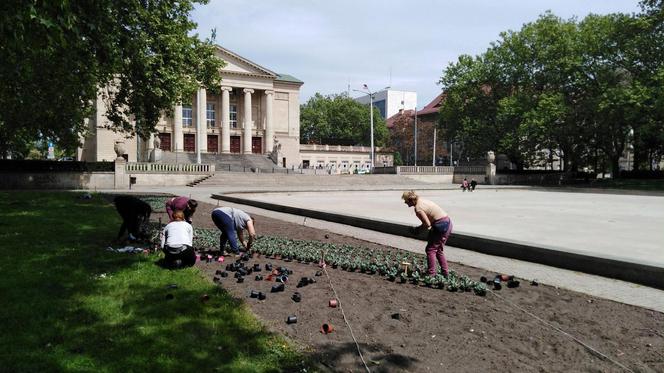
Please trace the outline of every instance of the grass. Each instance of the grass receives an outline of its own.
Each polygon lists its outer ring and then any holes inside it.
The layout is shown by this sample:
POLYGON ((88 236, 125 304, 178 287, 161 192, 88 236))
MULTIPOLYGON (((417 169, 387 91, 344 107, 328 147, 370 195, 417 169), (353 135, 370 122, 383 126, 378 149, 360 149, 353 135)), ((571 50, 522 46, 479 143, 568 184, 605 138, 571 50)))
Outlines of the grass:
POLYGON ((268 372, 295 371, 304 358, 283 338, 267 331, 242 303, 208 281, 194 268, 177 271, 165 270, 155 264, 157 256, 119 254, 105 250, 117 233, 121 221, 112 206, 97 194, 90 200, 79 199, 80 194, 61 192, 0 192, 0 298, 0 371, 93 371, 97 372, 136 371, 173 371, 268 372), (210 294, 210 300, 204 304, 200 299, 202 294, 210 294), (178 289, 167 289, 168 284, 178 284, 178 289), (173 300, 166 300, 167 293, 175 295, 173 300))

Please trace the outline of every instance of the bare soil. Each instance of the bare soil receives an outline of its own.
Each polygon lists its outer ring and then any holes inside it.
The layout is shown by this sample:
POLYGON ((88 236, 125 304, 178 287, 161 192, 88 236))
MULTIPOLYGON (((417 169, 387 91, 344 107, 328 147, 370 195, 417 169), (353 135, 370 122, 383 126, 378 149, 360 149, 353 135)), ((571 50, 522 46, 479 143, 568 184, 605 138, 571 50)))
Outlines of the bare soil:
MULTIPOLYGON (((270 329, 288 336, 316 361, 320 370, 341 371, 365 371, 349 328, 344 321, 341 308, 328 307, 329 300, 337 297, 369 369, 374 372, 486 372, 490 371, 549 372, 618 372, 623 371, 664 372, 664 314, 541 284, 533 286, 523 279, 520 287, 489 292, 485 297, 476 296, 472 292, 460 293, 389 281, 383 277, 328 268, 318 277, 314 276, 319 266, 258 257, 250 260, 247 265, 272 263, 275 267, 284 266, 294 271, 284 292, 269 293, 275 282, 254 280, 254 274, 247 276, 244 283, 237 283, 232 272, 219 285, 244 302, 270 329), (301 288, 295 288, 299 278, 314 277, 317 282, 301 288), (251 290, 266 292, 268 299, 261 301, 249 297, 251 290), (320 333, 323 323, 331 325, 334 332, 327 334, 320 333), (302 299, 299 303, 290 299, 295 291, 302 293, 302 299), (288 315, 297 315, 297 324, 286 324, 288 315)), ((285 222, 262 216, 256 216, 258 234, 369 247, 384 247, 372 243, 322 230, 285 222)), ((195 226, 215 228, 209 216, 214 206, 201 203, 194 218, 195 226)), ((492 278, 496 273, 451 262, 449 267, 476 280, 482 275, 492 278)), ((216 270, 225 268, 225 264, 198 263, 199 267, 211 281, 216 270)), ((165 214, 153 213, 153 219, 161 217, 165 221, 165 214)))

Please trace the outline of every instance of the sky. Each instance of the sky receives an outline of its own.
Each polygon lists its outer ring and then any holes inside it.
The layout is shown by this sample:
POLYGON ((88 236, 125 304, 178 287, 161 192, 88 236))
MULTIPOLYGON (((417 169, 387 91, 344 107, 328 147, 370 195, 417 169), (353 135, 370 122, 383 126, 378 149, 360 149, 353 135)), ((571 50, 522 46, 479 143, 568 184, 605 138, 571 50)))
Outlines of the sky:
POLYGON ((509 30, 517 31, 526 23, 534 21, 547 10, 564 19, 575 18, 580 20, 590 13, 598 14, 639 12, 638 0, 409 0, 262 0, 258 1, 238 0, 211 0, 207 5, 198 5, 192 14, 193 21, 198 24, 197 32, 202 39, 209 37, 212 29, 216 27, 216 43, 263 67, 281 74, 289 74, 305 82, 300 91, 300 102, 304 103, 317 92, 325 95, 346 92, 350 86, 352 98, 363 95, 351 90, 360 89, 365 83, 374 93, 389 85, 392 89, 418 92, 418 108, 426 105, 442 91, 437 83, 446 67, 464 54, 477 55, 487 50, 491 42, 498 40, 501 32, 509 30))

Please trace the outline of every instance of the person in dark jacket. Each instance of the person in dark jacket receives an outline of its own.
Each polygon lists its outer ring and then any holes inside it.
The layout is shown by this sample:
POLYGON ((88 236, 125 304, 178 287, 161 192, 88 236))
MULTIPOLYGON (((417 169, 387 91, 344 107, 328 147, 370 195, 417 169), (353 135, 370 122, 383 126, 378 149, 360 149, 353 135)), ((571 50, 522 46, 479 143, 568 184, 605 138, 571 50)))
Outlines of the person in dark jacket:
POLYGON ((474 191, 477 185, 477 181, 476 183, 475 179, 471 179, 470 186, 470 190, 471 192, 474 191))
POLYGON ((114 202, 116 208, 123 221, 118 234, 118 238, 122 237, 126 230, 128 233, 128 238, 131 240, 136 240, 140 238, 146 238, 147 234, 144 228, 145 225, 149 220, 152 210, 149 204, 135 197, 126 195, 123 195, 115 197, 114 202))

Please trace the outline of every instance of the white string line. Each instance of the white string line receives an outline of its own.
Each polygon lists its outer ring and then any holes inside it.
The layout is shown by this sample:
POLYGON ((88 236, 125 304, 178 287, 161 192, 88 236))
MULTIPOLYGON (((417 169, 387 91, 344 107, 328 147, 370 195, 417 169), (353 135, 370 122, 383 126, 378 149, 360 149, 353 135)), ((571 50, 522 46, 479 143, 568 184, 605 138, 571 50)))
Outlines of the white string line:
POLYGON ((539 317, 525 309, 506 299, 499 295, 494 291, 489 290, 490 293, 513 307, 518 309, 537 320, 555 330, 570 338, 601 358, 603 358, 615 364, 625 370, 634 373, 634 371, 618 362, 577 338, 558 327, 539 317))
POLYGON ((352 338, 356 346, 358 353, 365 368, 370 373, 370 369, 364 359, 359 345, 345 314, 341 302, 331 281, 331 279, 327 271, 326 266, 324 266, 323 269, 324 270, 330 286, 334 294, 337 301, 337 305, 340 309, 344 320, 349 329, 352 338))

